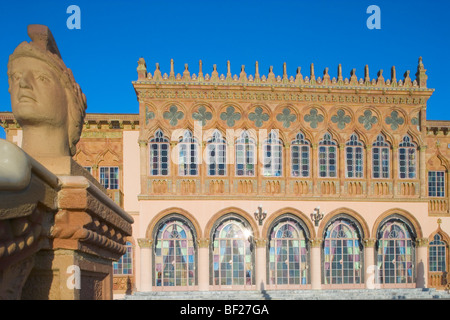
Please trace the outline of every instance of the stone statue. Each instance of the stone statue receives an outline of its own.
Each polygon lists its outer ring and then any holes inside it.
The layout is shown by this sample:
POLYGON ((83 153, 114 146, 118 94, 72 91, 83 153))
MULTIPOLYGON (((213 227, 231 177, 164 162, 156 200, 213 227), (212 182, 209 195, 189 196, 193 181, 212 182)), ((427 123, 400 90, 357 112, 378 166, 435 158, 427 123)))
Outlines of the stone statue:
POLYGON ((85 96, 76 82, 70 69, 66 67, 62 59, 52 34, 46 25, 28 25, 28 34, 32 41, 21 43, 9 58, 8 67, 9 90, 11 97, 12 111, 17 121, 23 130, 22 148, 32 157, 46 157, 50 158, 75 155, 76 145, 80 138, 87 105, 85 96))

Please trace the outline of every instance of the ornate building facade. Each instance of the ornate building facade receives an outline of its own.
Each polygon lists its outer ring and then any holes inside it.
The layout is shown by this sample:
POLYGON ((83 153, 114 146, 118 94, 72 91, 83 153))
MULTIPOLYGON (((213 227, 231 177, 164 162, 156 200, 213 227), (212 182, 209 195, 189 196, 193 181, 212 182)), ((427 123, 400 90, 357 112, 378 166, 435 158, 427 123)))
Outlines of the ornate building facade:
MULTIPOLYGON (((340 65, 333 79, 326 68, 321 77, 316 77, 313 64, 308 76, 303 76, 299 67, 295 76, 288 77, 285 64, 282 75, 276 76, 271 66, 268 75, 260 75, 257 62, 254 75, 247 75, 243 65, 239 75, 232 75, 229 61, 226 74, 219 75, 215 64, 211 74, 203 73, 201 60, 197 74, 191 74, 186 64, 184 73, 175 75, 173 60, 169 72, 162 74, 158 63, 153 73, 148 71, 143 58, 138 61, 138 80, 133 82, 139 105, 139 114, 88 114, 75 159, 81 164, 109 190, 110 194, 135 220, 127 254, 115 266, 115 289, 118 294, 132 291, 294 289, 421 287, 445 287, 447 283, 450 218, 448 202, 450 143, 448 132, 450 122, 426 120, 427 102, 434 90, 428 88, 426 71, 420 58, 414 80, 408 71, 398 80, 394 66, 388 79, 381 69, 373 80, 366 65, 363 78, 358 79, 355 70, 345 79, 340 65)), ((20 144, 21 131, 10 113, 0 113, 0 122, 6 130, 7 139, 20 144)))

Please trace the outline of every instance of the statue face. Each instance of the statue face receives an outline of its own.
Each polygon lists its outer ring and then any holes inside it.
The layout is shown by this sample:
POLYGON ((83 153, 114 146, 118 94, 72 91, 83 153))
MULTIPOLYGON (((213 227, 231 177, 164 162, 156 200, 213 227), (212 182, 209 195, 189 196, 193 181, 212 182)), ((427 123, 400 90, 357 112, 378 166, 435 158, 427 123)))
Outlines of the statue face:
POLYGON ((60 80, 58 74, 46 63, 36 58, 24 57, 15 59, 11 63, 9 73, 9 80, 12 110, 17 120, 21 126, 28 125, 39 125, 66 126, 67 120, 67 108, 68 103, 65 89, 60 80))

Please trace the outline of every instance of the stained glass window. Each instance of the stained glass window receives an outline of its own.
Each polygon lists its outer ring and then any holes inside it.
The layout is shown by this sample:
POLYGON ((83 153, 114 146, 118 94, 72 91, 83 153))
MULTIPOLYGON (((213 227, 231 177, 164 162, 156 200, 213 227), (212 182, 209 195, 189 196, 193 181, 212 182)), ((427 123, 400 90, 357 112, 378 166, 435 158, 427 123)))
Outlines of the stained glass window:
POLYGON ((359 140, 357 134, 352 134, 349 140, 346 144, 346 178, 363 178, 363 144, 359 140))
POLYGON ((126 252, 117 262, 113 262, 113 274, 116 275, 129 275, 133 274, 133 258, 132 245, 130 242, 126 242, 126 252))
POLYGON ((208 176, 222 176, 226 175, 226 141, 222 137, 221 133, 216 130, 213 134, 210 140, 207 141, 207 154, 208 176))
POLYGON ((256 154, 256 145, 254 140, 252 139, 247 131, 243 131, 240 136, 236 141, 235 148, 235 155, 236 159, 235 163, 237 176, 255 176, 256 154))
POLYGON ((269 134, 268 140, 265 140, 263 145, 264 163, 263 172, 264 176, 277 177, 282 175, 282 159, 283 145, 281 141, 278 137, 277 130, 272 130, 269 134))
POLYGON ((119 189, 119 168, 117 167, 100 167, 100 182, 102 186, 106 189, 119 189))
POLYGON ((281 285, 308 284, 309 279, 308 274, 308 266, 309 262, 308 255, 308 241, 303 228, 297 221, 291 218, 281 218, 273 228, 270 236, 269 249, 269 276, 270 284, 281 285))
POLYGON ((401 179, 416 179, 416 161, 417 163, 416 154, 416 145, 412 142, 410 136, 405 136, 399 146, 399 174, 401 179))
POLYGON ((385 141, 385 137, 381 134, 376 137, 376 141, 372 144, 372 168, 373 178, 379 179, 381 178, 386 179, 390 178, 390 145, 385 141))
POLYGON ((150 154, 150 175, 155 176, 165 176, 169 174, 169 152, 170 148, 169 139, 165 138, 163 133, 160 129, 155 132, 154 138, 151 139, 149 144, 150 154))
POLYGON ((195 285, 196 249, 193 234, 191 228, 183 221, 175 218, 167 221, 160 226, 156 235, 155 244, 155 250, 154 254, 155 258, 154 266, 155 282, 155 286, 191 286, 195 285))
POLYGON ((379 278, 381 283, 386 284, 405 284, 414 282, 414 272, 415 250, 413 238, 405 223, 396 219, 391 219, 382 226, 378 234, 377 245, 377 266, 380 273, 379 278))
POLYGON ((319 176, 322 177, 333 178, 337 176, 337 151, 336 142, 332 140, 331 134, 326 133, 323 138, 319 143, 319 176))
POLYGON ((252 248, 250 240, 251 231, 239 220, 229 219, 222 222, 216 229, 214 233, 212 246, 213 280, 213 285, 224 285, 228 286, 235 285, 253 285, 253 259, 252 248))
POLYGON ((291 177, 310 177, 310 143, 304 137, 303 133, 298 133, 295 140, 291 141, 291 177))
POLYGON ((198 149, 199 147, 197 139, 192 135, 191 131, 185 130, 183 137, 179 141, 178 147, 179 155, 178 163, 180 176, 194 176, 198 175, 198 149))
POLYGON ((352 222, 344 218, 339 218, 329 225, 325 232, 323 252, 324 260, 324 284, 360 284, 363 270, 362 261, 361 239, 355 226, 352 222))
POLYGON ((446 243, 442 240, 440 234, 435 234, 433 241, 429 243, 429 272, 447 272, 447 265, 446 267, 447 256, 446 243))
POLYGON ((429 171, 428 174, 428 193, 429 197, 445 197, 445 172, 443 171, 429 171))

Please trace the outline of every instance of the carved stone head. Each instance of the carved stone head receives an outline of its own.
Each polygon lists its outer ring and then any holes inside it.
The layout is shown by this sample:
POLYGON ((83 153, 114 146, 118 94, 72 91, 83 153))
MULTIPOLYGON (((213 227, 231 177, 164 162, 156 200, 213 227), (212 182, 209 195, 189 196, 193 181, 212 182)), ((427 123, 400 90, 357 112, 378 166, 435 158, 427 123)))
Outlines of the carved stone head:
POLYGON ((13 114, 24 132, 22 145, 25 151, 31 151, 32 156, 39 154, 39 148, 43 149, 46 156, 73 156, 76 151, 76 145, 80 138, 87 105, 85 96, 76 82, 70 69, 66 67, 62 59, 52 34, 46 25, 28 25, 28 32, 31 42, 22 42, 10 56, 8 64, 9 91, 11 95, 11 103, 13 114))

